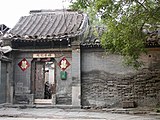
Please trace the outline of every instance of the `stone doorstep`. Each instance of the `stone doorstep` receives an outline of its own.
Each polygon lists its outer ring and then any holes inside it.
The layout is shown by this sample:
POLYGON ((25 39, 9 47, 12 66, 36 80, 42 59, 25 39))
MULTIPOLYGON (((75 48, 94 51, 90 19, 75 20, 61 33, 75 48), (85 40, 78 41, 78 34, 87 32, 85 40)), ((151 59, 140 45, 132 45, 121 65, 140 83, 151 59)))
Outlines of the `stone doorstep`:
POLYGON ((35 99, 34 103, 37 104, 50 104, 51 106, 52 102, 52 99, 35 99))

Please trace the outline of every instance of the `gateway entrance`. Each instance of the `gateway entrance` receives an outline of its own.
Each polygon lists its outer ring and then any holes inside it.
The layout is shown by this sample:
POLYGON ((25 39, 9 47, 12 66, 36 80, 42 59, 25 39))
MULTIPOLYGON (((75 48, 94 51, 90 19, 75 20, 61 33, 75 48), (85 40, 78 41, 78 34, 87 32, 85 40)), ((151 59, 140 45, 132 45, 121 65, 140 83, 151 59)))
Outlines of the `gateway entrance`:
POLYGON ((38 104, 52 104, 52 97, 55 93, 55 63, 53 59, 47 60, 49 59, 40 59, 35 61, 35 70, 34 87, 34 93, 35 103, 38 104))

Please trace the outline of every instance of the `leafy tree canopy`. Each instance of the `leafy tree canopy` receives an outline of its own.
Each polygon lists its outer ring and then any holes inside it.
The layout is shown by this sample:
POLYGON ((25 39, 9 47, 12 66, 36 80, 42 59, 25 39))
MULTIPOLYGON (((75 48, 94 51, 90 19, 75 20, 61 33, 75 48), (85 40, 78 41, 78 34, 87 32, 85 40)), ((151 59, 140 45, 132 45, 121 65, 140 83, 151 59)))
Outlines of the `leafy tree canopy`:
POLYGON ((138 68, 141 64, 142 63, 138 60, 141 53, 145 52, 145 45, 144 43, 146 39, 146 34, 144 34, 143 30, 149 31, 149 30, 153 31, 157 29, 156 25, 160 25, 160 0, 75 0, 71 6, 71 8, 78 10, 83 10, 88 11, 91 16, 93 22, 99 15, 100 21, 101 19, 102 24, 106 26, 106 30, 104 34, 101 37, 101 44, 103 48, 105 48, 107 52, 116 53, 121 54, 125 59, 124 58, 126 64, 129 65, 133 66, 134 68, 138 68))

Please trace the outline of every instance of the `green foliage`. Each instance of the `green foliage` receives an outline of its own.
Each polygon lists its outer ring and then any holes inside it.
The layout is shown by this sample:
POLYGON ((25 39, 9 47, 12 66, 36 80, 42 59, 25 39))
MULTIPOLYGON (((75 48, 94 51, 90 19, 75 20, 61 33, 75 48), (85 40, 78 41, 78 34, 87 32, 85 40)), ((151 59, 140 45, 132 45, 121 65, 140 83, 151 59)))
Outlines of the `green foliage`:
POLYGON ((144 43, 146 39, 146 35, 142 32, 144 28, 148 30, 154 30, 158 29, 155 26, 160 24, 160 1, 158 0, 76 0, 71 6, 72 9, 77 9, 86 11, 88 10, 93 22, 99 15, 102 24, 107 28, 107 29, 101 38, 101 44, 104 49, 108 52, 121 54, 126 59, 124 59, 126 64, 129 65, 134 66, 132 67, 137 68, 141 65, 141 61, 139 61, 139 57, 141 53, 146 52, 145 49, 145 45, 144 43), (144 27, 147 23, 150 27, 144 27))

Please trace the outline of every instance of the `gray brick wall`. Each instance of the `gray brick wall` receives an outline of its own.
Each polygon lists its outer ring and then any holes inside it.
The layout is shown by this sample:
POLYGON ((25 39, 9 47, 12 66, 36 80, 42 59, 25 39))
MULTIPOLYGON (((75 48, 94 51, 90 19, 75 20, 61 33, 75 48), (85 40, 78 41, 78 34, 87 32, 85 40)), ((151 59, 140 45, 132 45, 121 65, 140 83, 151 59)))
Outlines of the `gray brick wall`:
POLYGON ((32 92, 30 90, 31 86, 30 82, 31 82, 30 78, 31 80, 31 62, 33 58, 32 58, 30 54, 24 53, 26 54, 19 54, 18 56, 18 53, 16 59, 15 57, 14 66, 14 73, 15 89, 15 93, 19 94, 22 93, 22 94, 24 93, 28 93, 32 92), (24 71, 22 71, 18 65, 18 63, 24 58, 29 62, 30 66, 24 71))
POLYGON ((89 72, 82 72, 82 106, 100 107, 104 107, 117 106, 117 104, 119 101, 119 99, 118 92, 116 87, 117 83, 117 79, 118 79, 115 74, 110 74, 104 71, 97 70, 93 70, 89 72))
MULTIPOLYGON (((72 88, 71 85, 72 87, 72 82, 71 71, 72 65, 71 65, 65 70, 67 73, 67 79, 65 80, 61 80, 60 75, 61 70, 59 66, 58 67, 58 62, 63 58, 61 57, 57 58, 56 59, 56 63, 57 61, 56 66, 56 104, 66 104, 71 105, 72 92, 72 88)), ((71 60, 70 56, 66 56, 66 58, 70 63, 70 64, 72 63, 71 60)))
POLYGON ((122 58, 118 55, 106 55, 101 51, 97 49, 93 50, 87 49, 82 51, 82 105, 84 106, 99 107, 121 107, 123 106, 123 102, 129 101, 133 101, 139 106, 158 106, 160 102, 160 70, 154 67, 153 66, 153 62, 155 67, 156 62, 157 63, 155 59, 148 58, 148 56, 143 56, 143 59, 146 63, 146 67, 138 71, 136 71, 130 68, 122 66, 122 58), (148 66, 152 66, 152 69, 148 69, 148 66))
POLYGON ((158 70, 154 69, 154 70, 143 69, 140 71, 136 73, 138 74, 131 75, 127 77, 121 78, 119 82, 118 83, 117 87, 119 96, 121 97, 122 101, 135 101, 135 102, 138 106, 145 107, 143 106, 154 107, 158 107, 160 105, 160 101, 159 97, 160 93, 160 70, 158 70))
POLYGON ((1 69, 0 73, 1 71, 0 76, 1 74, 0 79, 0 92, 1 90, 0 95, 0 103, 5 103, 6 101, 7 87, 7 72, 6 74, 7 70, 7 63, 0 61, 0 67, 1 69))
POLYGON ((14 76, 14 94, 15 92, 14 99, 14 103, 26 103, 28 104, 30 102, 28 97, 29 95, 30 93, 31 95, 31 62, 33 58, 32 59, 32 54, 30 53, 17 53, 16 55, 15 53, 14 60, 14 69, 13 67, 14 71, 13 69, 14 73, 13 72, 14 76), (29 62, 30 66, 24 71, 22 71, 18 65, 18 63, 24 58, 29 62))

